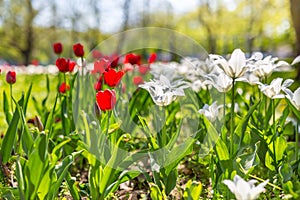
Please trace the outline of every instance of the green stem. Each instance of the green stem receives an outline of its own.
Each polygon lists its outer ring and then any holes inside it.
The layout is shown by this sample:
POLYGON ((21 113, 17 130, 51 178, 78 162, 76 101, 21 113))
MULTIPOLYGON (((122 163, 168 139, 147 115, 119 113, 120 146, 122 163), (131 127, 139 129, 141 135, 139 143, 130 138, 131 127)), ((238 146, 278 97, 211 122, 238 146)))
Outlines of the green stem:
POLYGON ((232 88, 231 105, 231 117, 230 134, 230 152, 231 156, 233 156, 234 142, 234 115, 235 99, 234 100, 235 96, 235 78, 233 78, 232 81, 232 88))
POLYGON ((273 135, 274 133, 273 137, 274 135, 273 139, 274 137, 273 144, 273 152, 274 158, 273 158, 276 170, 277 170, 277 166, 276 153, 275 142, 276 136, 275 138, 276 132, 276 127, 275 112, 275 100, 273 99, 271 100, 272 104, 272 110, 273 126, 273 135))
MULTIPOLYGON (((108 138, 109 127, 111 115, 112 111, 108 111, 108 113, 106 114, 108 114, 107 118, 106 131, 106 135, 108 138)), ((113 144, 117 143, 116 142, 116 138, 115 133, 114 133, 110 135, 112 145, 113 144)))
POLYGON ((264 96, 264 101, 265 105, 264 110, 265 108, 265 116, 264 120, 265 118, 264 122, 265 120, 264 126, 265 134, 267 131, 268 127, 268 123, 267 119, 268 113, 267 115, 268 111, 268 108, 267 110, 268 104, 267 100, 268 100, 266 96, 264 96))
MULTIPOLYGON (((295 153, 296 161, 297 163, 299 159, 298 155, 299 147, 299 130, 298 132, 299 128, 299 118, 297 121, 295 135, 295 153)), ((296 168, 297 169, 296 172, 298 169, 298 164, 296 168)))
POLYGON ((11 106, 12 114, 14 112, 13 105, 13 97, 12 88, 12 84, 10 84, 10 92, 11 98, 10 96, 11 102, 11 106))
MULTIPOLYGON (((223 121, 225 124, 226 120, 226 94, 224 91, 223 98, 223 121)), ((225 142, 227 142, 227 134, 225 131, 224 134, 222 132, 222 140, 225 142)))

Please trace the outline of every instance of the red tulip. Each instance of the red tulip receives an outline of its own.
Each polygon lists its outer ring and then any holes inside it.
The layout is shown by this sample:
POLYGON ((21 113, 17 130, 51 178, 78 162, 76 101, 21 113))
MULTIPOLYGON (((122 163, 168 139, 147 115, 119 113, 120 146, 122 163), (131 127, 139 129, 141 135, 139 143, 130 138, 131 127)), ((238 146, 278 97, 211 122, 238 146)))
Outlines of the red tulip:
POLYGON ((135 85, 139 85, 144 83, 144 81, 142 77, 140 76, 136 76, 133 78, 133 82, 135 85))
POLYGON ((79 43, 75 44, 74 43, 73 48, 74 54, 78 57, 83 57, 84 56, 84 52, 83 45, 82 45, 79 43))
POLYGON ((119 84, 121 80, 123 75, 124 75, 124 72, 123 71, 119 71, 117 72, 113 69, 108 69, 108 71, 105 71, 104 74, 104 80, 107 85, 111 87, 114 87, 119 84))
POLYGON ((150 64, 156 61, 157 55, 156 53, 151 53, 148 59, 148 63, 150 64))
POLYGON ((101 58, 101 59, 94 62, 94 69, 90 72, 93 73, 100 73, 100 74, 104 73, 105 70, 109 67, 109 63, 110 61, 104 58, 101 58))
POLYGON ((76 64, 74 61, 70 61, 68 58, 68 60, 64 58, 58 58, 56 61, 56 65, 58 68, 60 72, 64 73, 68 72, 72 72, 73 71, 76 64))
POLYGON ((6 75, 6 79, 7 83, 12 84, 14 84, 16 81, 16 73, 13 71, 8 71, 8 73, 6 75))
POLYGON ((149 71, 150 71, 150 67, 147 65, 140 65, 138 69, 140 73, 140 74, 144 75, 145 74, 149 71))
POLYGON ((124 61, 123 62, 124 64, 129 63, 133 65, 140 65, 141 63, 141 56, 139 55, 137 55, 133 53, 128 53, 130 54, 125 55, 124 61))
POLYGON ((59 55, 60 54, 61 54, 63 50, 63 46, 62 43, 58 42, 59 43, 54 43, 53 45, 53 49, 54 53, 59 55))
POLYGON ((62 93, 66 93, 66 91, 70 90, 70 86, 64 82, 59 86, 59 92, 62 93))
POLYGON ((116 103, 116 95, 114 90, 112 90, 106 89, 105 91, 101 91, 97 92, 96 96, 96 100, 99 107, 102 111, 105 111, 112 110, 116 103))

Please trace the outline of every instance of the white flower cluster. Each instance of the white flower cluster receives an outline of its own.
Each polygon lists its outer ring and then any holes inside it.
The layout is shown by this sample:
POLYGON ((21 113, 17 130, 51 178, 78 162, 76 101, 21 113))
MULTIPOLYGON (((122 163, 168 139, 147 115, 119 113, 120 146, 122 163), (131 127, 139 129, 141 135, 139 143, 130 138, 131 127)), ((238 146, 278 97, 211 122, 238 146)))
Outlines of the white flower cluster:
POLYGON ((188 86, 197 93, 202 89, 213 88, 217 89, 220 93, 225 93, 231 90, 233 83, 237 81, 243 81, 253 85, 257 85, 263 94, 272 99, 279 98, 283 98, 287 97, 298 110, 299 108, 299 104, 297 94, 300 89, 295 91, 295 94, 287 88, 292 85, 293 80, 289 79, 285 80, 278 78, 272 80, 270 84, 263 83, 274 71, 287 70, 292 70, 291 65, 300 62, 300 55, 290 64, 284 61, 280 61, 277 57, 267 56, 266 57, 260 52, 253 53, 251 57, 247 59, 245 53, 239 49, 235 49, 228 60, 222 56, 214 54, 210 54, 204 61, 196 58, 186 57, 182 59, 180 63, 173 62, 167 63, 155 63, 151 64, 151 72, 154 76, 154 80, 141 86, 143 88, 149 91, 153 99, 160 99, 158 104, 157 100, 153 101, 159 105, 168 105, 178 96, 183 96, 184 94, 183 89, 188 86), (169 91, 176 91, 176 86, 171 83, 179 79, 185 79, 185 87, 178 89, 182 92, 178 93, 174 92, 170 93, 169 91), (166 90, 169 86, 172 90, 166 90), (164 81, 161 80, 161 76, 163 76, 164 81), (164 94, 165 90, 168 93, 164 94))

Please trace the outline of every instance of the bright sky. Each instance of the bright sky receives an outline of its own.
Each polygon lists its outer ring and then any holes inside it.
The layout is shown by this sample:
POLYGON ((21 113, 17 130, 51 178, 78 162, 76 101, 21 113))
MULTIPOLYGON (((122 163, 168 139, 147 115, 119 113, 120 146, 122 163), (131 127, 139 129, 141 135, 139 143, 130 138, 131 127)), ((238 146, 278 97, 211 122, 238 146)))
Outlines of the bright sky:
MULTIPOLYGON (((104 32, 109 33, 118 31, 122 22, 123 16, 122 8, 124 0, 100 0, 101 17, 100 29, 104 32)), ((96 26, 95 18, 90 11, 90 7, 87 3, 90 1, 76 0, 69 1, 57 0, 53 0, 57 2, 58 8, 57 15, 61 18, 70 14, 74 11, 80 14, 84 19, 85 25, 79 24, 79 29, 84 29, 85 26, 96 26)), ((150 12, 154 12, 157 10, 166 11, 172 9, 175 15, 183 14, 193 10, 198 6, 199 0, 150 0, 149 3, 149 8, 150 12)), ((35 6, 38 8, 43 8, 43 10, 37 17, 35 22, 39 25, 46 25, 52 24, 51 8, 47 1, 35 1, 35 6)), ((143 2, 147 0, 131 0, 131 11, 130 20, 133 20, 134 18, 139 16, 139 14, 144 12, 143 2)), ((59 22, 63 27, 67 28, 71 28, 70 21, 64 20, 59 22)))
MULTIPOLYGON (((170 11, 175 15, 180 15, 195 10, 201 1, 199 0, 131 0, 130 10, 130 14, 129 19, 133 20, 137 18, 142 14, 146 12, 150 12, 154 13, 155 11, 170 12, 170 11), (148 1, 149 7, 145 8, 144 3, 148 1)), ((67 17, 70 15, 78 14, 84 20, 78 22, 77 29, 79 30, 83 30, 87 27, 95 27, 97 23, 96 24, 96 19, 91 10, 90 2, 91 0, 74 0, 70 1, 62 0, 54 0, 51 2, 55 1, 58 6, 57 10, 57 14, 60 19, 66 19, 58 22, 61 24, 59 25, 65 28, 71 28, 71 24, 67 17)), ((100 10, 101 15, 100 16, 100 30, 106 33, 114 33, 119 31, 123 18, 123 12, 122 7, 125 0, 92 0, 98 2, 100 10)), ((53 18, 51 10, 51 6, 48 1, 33 1, 36 8, 42 8, 42 10, 37 17, 35 22, 39 25, 51 25, 53 18)), ((223 0, 225 4, 229 10, 233 10, 236 8, 235 4, 235 0, 223 0)))

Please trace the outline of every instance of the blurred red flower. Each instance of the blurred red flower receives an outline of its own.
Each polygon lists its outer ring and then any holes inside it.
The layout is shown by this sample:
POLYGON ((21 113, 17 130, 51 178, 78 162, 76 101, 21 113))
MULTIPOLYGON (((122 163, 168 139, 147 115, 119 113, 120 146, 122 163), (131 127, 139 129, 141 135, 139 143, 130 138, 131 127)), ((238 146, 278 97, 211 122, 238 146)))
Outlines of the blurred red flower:
POLYGON ((125 55, 123 63, 125 63, 123 64, 129 63, 133 65, 140 65, 141 63, 141 56, 133 53, 128 53, 130 54, 125 55))
POLYGON ((53 44, 53 49, 54 53, 59 55, 60 54, 61 54, 63 50, 63 47, 62 43, 58 42, 53 44))
POLYGON ((123 75, 124 75, 124 72, 123 71, 119 71, 117 72, 113 69, 108 69, 108 70, 104 72, 104 80, 107 85, 111 87, 114 87, 119 84, 121 80, 123 75))
POLYGON ((102 74, 100 78, 94 85, 94 89, 97 91, 100 91, 102 88, 102 83, 103 81, 102 74))
POLYGON ((116 68, 117 67, 119 62, 119 58, 118 54, 114 53, 115 54, 110 55, 109 59, 110 61, 110 65, 112 68, 116 68))
POLYGON ((39 61, 37 59, 33 59, 31 62, 32 65, 37 66, 39 65, 39 61))
POLYGON ((79 43, 73 45, 73 50, 74 54, 78 57, 83 57, 84 56, 84 52, 83 45, 82 45, 79 43))
POLYGON ((105 58, 101 58, 101 59, 94 62, 94 69, 90 72, 94 74, 95 73, 100 73, 100 74, 104 73, 104 72, 109 66, 110 62, 109 60, 105 58))
POLYGON ((144 83, 144 81, 142 77, 140 76, 135 76, 133 79, 133 83, 138 86, 139 85, 144 83))
POLYGON ((16 81, 16 75, 15 71, 8 71, 6 75, 6 79, 7 83, 12 84, 14 84, 16 81))
POLYGON ((150 71, 150 69, 149 65, 140 65, 138 69, 140 73, 140 74, 144 75, 145 74, 149 71, 150 71))
POLYGON ((156 61, 157 57, 157 54, 155 53, 151 53, 148 59, 148 63, 150 64, 156 61))
POLYGON ((56 61, 56 65, 58 68, 60 72, 64 73, 68 72, 72 72, 73 71, 76 64, 74 61, 70 61, 70 59, 60 58, 59 57, 56 61))
POLYGON ((92 51, 92 55, 94 59, 101 59, 99 58, 103 57, 102 53, 99 51, 95 49, 92 51))
POLYGON ((70 86, 64 82, 59 86, 59 92, 62 93, 66 93, 66 91, 70 90, 70 86))
POLYGON ((105 89, 107 90, 103 91, 98 91, 96 94, 96 100, 99 107, 102 111, 105 111, 112 110, 116 103, 116 95, 114 90, 105 89))

